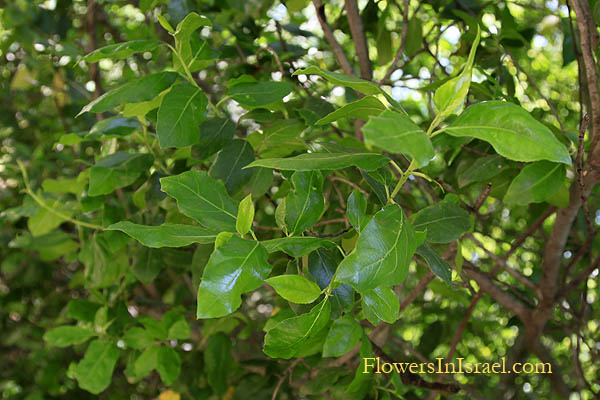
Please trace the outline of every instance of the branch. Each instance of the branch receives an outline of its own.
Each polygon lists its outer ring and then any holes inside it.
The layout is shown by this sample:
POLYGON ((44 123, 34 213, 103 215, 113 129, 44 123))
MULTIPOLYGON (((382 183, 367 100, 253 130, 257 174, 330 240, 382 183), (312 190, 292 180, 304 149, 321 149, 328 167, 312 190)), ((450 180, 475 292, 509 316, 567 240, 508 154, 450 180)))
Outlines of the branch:
POLYGON ((359 64, 361 78, 368 80, 372 80, 372 68, 368 52, 368 48, 364 31, 361 17, 359 13, 357 0, 345 0, 345 9, 352 37, 354 42, 359 64))
POLYGON ((408 33, 408 18, 409 0, 403 0, 403 8, 402 10, 403 18, 401 36, 401 42, 398 50, 396 55, 386 73, 385 76, 381 79, 380 84, 386 82, 394 71, 403 55, 408 33))
POLYGON ((489 295, 496 301, 504 307, 516 315, 525 323, 530 319, 531 312, 525 305, 508 293, 499 288, 492 280, 488 274, 472 266, 465 263, 463 270, 469 277, 476 281, 480 288, 489 295))
POLYGON ((317 17, 323 31, 325 37, 332 49, 338 63, 346 75, 353 76, 354 72, 352 67, 341 45, 336 40, 331 27, 328 23, 326 18, 324 5, 323 5, 321 0, 312 0, 313 5, 314 5, 317 17))

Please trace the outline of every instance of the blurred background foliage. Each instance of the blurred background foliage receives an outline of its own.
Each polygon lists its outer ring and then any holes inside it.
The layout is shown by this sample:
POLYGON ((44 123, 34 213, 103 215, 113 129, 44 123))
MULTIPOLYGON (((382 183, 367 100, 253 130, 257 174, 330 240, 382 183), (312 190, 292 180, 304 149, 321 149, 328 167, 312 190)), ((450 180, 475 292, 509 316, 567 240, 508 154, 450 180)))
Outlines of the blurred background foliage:
MULTIPOLYGON (((310 65, 338 71, 336 61, 318 23, 313 5, 308 0, 95 0, 11 0, 0 7, 0 209, 0 360, 0 393, 4 399, 96 398, 78 387, 68 365, 81 359, 84 348, 77 346, 63 349, 49 346, 42 339, 44 332, 84 312, 93 321, 96 301, 108 293, 85 289, 81 251, 89 237, 83 228, 59 220, 32 227, 41 210, 30 197, 23 195, 24 183, 16 161, 25 159, 31 187, 44 189, 44 197, 69 216, 77 212, 106 225, 142 211, 145 223, 177 222, 180 217, 159 190, 158 177, 186 171, 195 158, 185 151, 147 146, 158 155, 151 175, 140 177, 132 187, 101 198, 86 196, 80 176, 98 155, 114 153, 118 141, 83 138, 101 115, 87 114, 74 118, 85 104, 110 88, 171 66, 171 54, 163 47, 119 60, 104 59, 94 65, 79 61, 81 56, 105 45, 139 39, 172 40, 156 18, 161 15, 174 26, 193 10, 210 18, 214 28, 200 31, 214 52, 214 59, 198 72, 198 82, 214 104, 221 100, 229 80, 247 74, 262 80, 288 79, 292 70, 310 65)), ((462 65, 474 38, 463 33, 479 21, 487 31, 477 54, 468 103, 501 98, 521 105, 562 137, 574 154, 585 93, 580 90, 575 31, 568 5, 561 1, 520 0, 516 1, 450 0, 410 1, 405 53, 392 75, 384 77, 402 39, 403 7, 395 0, 361 0, 359 4, 376 82, 385 77, 384 87, 419 124, 432 119, 431 92, 462 65)), ((267 291, 249 297, 238 314, 219 321, 195 321, 195 290, 211 246, 202 245, 189 249, 162 249, 160 275, 148 286, 129 278, 112 293, 110 315, 144 313, 159 319, 168 310, 181 305, 192 333, 188 340, 174 343, 182 359, 182 372, 170 393, 155 374, 136 383, 117 371, 109 388, 98 397, 108 399, 175 398, 209 398, 215 394, 207 382, 210 368, 219 368, 226 377, 226 399, 268 399, 289 365, 263 357, 261 328, 275 306, 267 291), (234 359, 230 365, 213 366, 203 353, 208 341, 219 331, 232 339, 234 359)), ((600 390, 600 311, 595 306, 600 295, 595 274, 559 306, 543 338, 570 385, 579 389, 572 399, 592 399, 600 390)), ((420 296, 402 312, 386 344, 391 353, 415 360, 446 357, 452 336, 471 302, 467 288, 451 288, 435 279, 420 296)), ((457 350, 468 361, 495 361, 507 356, 523 325, 485 294, 473 312, 457 350)), ((482 209, 486 219, 476 221, 478 237, 491 254, 507 252, 511 243, 548 209, 546 203, 508 209, 490 197, 482 209)), ((456 379, 476 389, 485 398, 500 396, 499 390, 510 398, 558 398, 545 375, 528 374, 513 377, 513 381, 502 387, 503 375, 462 375, 456 379)), ((317 93, 338 107, 358 97, 354 91, 301 76, 287 110, 323 108, 323 104, 309 104, 307 93, 317 93)), ((554 217, 548 219, 507 260, 532 279, 539 275, 543 247, 554 217)), ((280 398, 344 398, 333 386, 343 374, 315 377, 312 384, 280 389, 280 398)), ((467 169, 479 157, 476 150, 461 152, 456 162, 438 158, 424 171, 455 188, 457 169, 467 169)), ((341 0, 326 3, 325 12, 336 38, 352 61, 355 50, 341 0)), ((563 257, 572 258, 588 239, 585 217, 579 216, 563 257)), ((239 120, 244 111, 232 101, 225 108, 244 137, 260 128, 251 118, 239 120)), ((462 256, 476 265, 490 265, 490 254, 469 240, 462 241, 462 256)), ((274 226, 274 207, 265 197, 257 205, 259 223, 274 226)), ((592 238, 592 250, 573 267, 575 272, 588 268, 600 250, 598 240, 592 238)), ((425 272, 414 265, 401 293, 410 293, 425 272)), ((141 133, 118 142, 119 150, 145 147, 141 133)), ((483 189, 480 184, 460 188, 460 195, 473 204, 483 189)), ((403 199, 414 211, 426 205, 423 197, 407 193, 403 199)), ((600 225, 599 200, 594 196, 590 201, 594 226, 600 225)), ((404 398, 427 398, 425 389, 406 387, 404 398)), ((590 2, 595 21, 600 22, 600 3, 590 2)), ((339 142, 353 147, 352 134, 339 142)), ((352 132, 353 127, 340 125, 342 133, 352 132)), ((511 278, 504 272, 499 279, 511 283, 511 278)), ((380 387, 379 399, 390 395, 380 387)), ((277 178, 273 186, 288 184, 277 178)), ((472 398, 463 393, 451 398, 472 398)), ((516 294, 533 301, 527 293, 516 294)), ((116 368, 125 370, 125 360, 116 368)))

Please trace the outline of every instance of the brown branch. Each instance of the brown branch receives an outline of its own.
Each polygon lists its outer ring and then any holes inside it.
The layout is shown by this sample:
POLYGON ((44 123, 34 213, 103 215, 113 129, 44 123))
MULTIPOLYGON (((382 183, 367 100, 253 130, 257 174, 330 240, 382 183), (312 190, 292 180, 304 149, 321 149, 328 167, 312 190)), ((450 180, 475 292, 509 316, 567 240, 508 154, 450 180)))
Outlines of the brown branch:
POLYGON ((345 0, 345 9, 351 33, 355 46, 359 64, 361 79, 372 80, 372 66, 369 57, 368 48, 361 17, 359 13, 357 0, 345 0))
POLYGON ((508 293, 499 288, 496 284, 494 284, 491 277, 486 273, 464 262, 463 270, 471 279, 475 280, 481 289, 492 297, 497 302, 505 308, 520 318, 524 323, 530 319, 530 310, 521 302, 508 293))
POLYGON ((584 180, 585 173, 584 168, 584 138, 588 127, 590 116, 586 113, 580 124, 580 130, 578 140, 578 150, 576 158, 576 165, 577 179, 579 186, 580 196, 588 229, 590 235, 593 231, 593 226, 587 202, 584 180))
POLYGON ((350 76, 354 75, 353 69, 342 47, 335 38, 333 31, 326 18, 324 5, 323 5, 321 0, 312 0, 316 12, 317 18, 323 31, 325 37, 332 49, 338 63, 345 74, 350 76))
POLYGON ((484 245, 471 234, 466 235, 474 244, 480 248, 492 259, 505 271, 514 278, 525 286, 537 293, 538 292, 538 288, 535 283, 534 283, 518 271, 509 266, 506 261, 487 249, 486 249, 484 245))
POLYGON ((404 50, 406 43, 408 31, 408 18, 409 4, 409 0, 403 0, 403 7, 402 12, 403 18, 401 34, 401 42, 395 57, 392 62, 385 75, 381 80, 379 84, 381 84, 387 81, 395 70, 398 64, 404 53, 404 50))
POLYGON ((424 291, 427 286, 435 277, 435 276, 431 271, 427 271, 427 272, 419 281, 415 287, 402 301, 400 305, 399 311, 402 312, 409 305, 424 291))

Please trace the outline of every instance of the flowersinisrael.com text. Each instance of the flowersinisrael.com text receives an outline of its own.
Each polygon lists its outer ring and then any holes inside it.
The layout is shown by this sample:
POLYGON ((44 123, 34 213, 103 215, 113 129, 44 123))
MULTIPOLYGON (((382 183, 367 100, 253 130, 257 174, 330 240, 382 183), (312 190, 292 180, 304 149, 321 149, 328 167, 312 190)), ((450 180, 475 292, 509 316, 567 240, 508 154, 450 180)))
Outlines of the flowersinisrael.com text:
POLYGON ((505 358, 503 357, 500 362, 496 362, 492 363, 488 362, 478 363, 464 362, 464 358, 457 358, 455 363, 445 362, 443 358, 436 358, 436 362, 424 362, 420 363, 412 362, 386 362, 377 357, 372 357, 368 358, 364 358, 362 363, 363 373, 367 374, 373 372, 377 374, 386 373, 395 373, 404 374, 408 372, 415 374, 424 374, 428 373, 433 374, 455 373, 480 374, 516 374, 527 373, 552 374, 551 363, 514 363, 512 368, 507 367, 505 358))

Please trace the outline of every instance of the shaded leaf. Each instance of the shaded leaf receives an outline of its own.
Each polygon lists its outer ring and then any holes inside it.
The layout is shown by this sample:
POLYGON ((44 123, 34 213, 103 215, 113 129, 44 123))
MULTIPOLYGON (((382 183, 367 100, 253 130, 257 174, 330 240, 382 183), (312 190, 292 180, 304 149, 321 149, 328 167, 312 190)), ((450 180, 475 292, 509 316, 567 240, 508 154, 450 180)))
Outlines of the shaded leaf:
POLYGON ((183 83, 175 86, 164 96, 158 110, 156 129, 159 142, 161 148, 176 147, 185 147, 199 142, 199 127, 206 117, 206 108, 208 101, 202 90, 188 83, 183 83))
POLYGON ((176 224, 166 224, 155 226, 140 225, 127 221, 121 221, 104 229, 107 230, 116 230, 121 231, 138 241, 147 247, 157 248, 164 247, 180 247, 189 245, 193 243, 201 243, 205 244, 214 242, 217 234, 218 233, 199 226, 176 224))
POLYGON ((79 387, 93 394, 98 394, 105 390, 110 384, 113 371, 119 356, 119 350, 115 344, 94 340, 88 347, 83 359, 79 362, 75 368, 75 377, 78 381, 79 387))
POLYGON ((472 226, 471 217, 469 213, 458 205, 450 201, 444 200, 421 210, 413 216, 413 223, 416 230, 423 231, 427 230, 427 241, 433 243, 446 243, 451 242, 459 238, 465 233, 470 231, 472 226))
POLYGON ((537 203, 545 201, 560 189, 566 177, 566 169, 564 164, 559 164, 546 161, 539 161, 524 167, 511 183, 503 199, 505 203, 517 205, 526 205, 530 203, 537 203))

